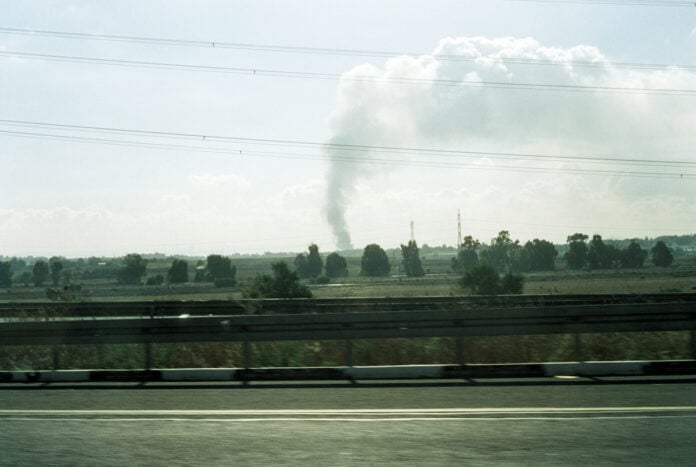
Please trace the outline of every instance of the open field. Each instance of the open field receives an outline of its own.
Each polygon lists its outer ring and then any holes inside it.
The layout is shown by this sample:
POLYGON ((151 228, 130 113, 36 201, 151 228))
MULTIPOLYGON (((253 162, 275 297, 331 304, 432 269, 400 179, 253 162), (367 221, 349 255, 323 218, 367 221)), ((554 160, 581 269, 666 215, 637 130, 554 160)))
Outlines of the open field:
MULTIPOLYGON (((458 353, 456 340, 451 338, 391 339, 357 341, 353 342, 353 361, 354 365, 454 363, 460 354, 466 363, 484 363, 554 361, 574 360, 576 348, 572 336, 470 337, 460 344, 458 353)), ((637 270, 583 271, 563 270, 525 275, 524 294, 610 294, 676 292, 693 292, 696 288, 696 268, 683 264, 669 269, 649 267, 637 270)), ((397 275, 383 278, 358 277, 359 258, 349 258, 350 275, 327 285, 308 284, 316 298, 446 296, 467 294, 456 285, 459 276, 447 272, 446 260, 430 261, 431 273, 423 278, 409 278, 397 275)), ((111 279, 85 280, 79 300, 88 301, 124 300, 232 300, 242 298, 245 283, 257 273, 266 271, 277 258, 238 259, 238 286, 233 288, 217 288, 207 283, 192 283, 173 286, 121 286, 111 279)), ((658 333, 583 335, 583 360, 692 358, 690 337, 687 333, 664 332, 658 333)), ((252 365, 257 366, 329 366, 347 364, 347 355, 344 341, 256 343, 252 345, 252 365)), ((243 365, 243 353, 240 344, 214 343, 160 344, 153 346, 153 364, 161 368, 184 367, 238 367, 243 365)), ((141 368, 143 360, 143 347, 139 345, 106 345, 102 346, 61 346, 58 351, 61 368, 141 368)), ((50 347, 23 348, 0 347, 0 369, 45 369, 51 367, 54 358, 50 347)), ((45 288, 15 287, 1 291, 3 301, 35 301, 46 300, 45 288)), ((155 260, 148 265, 148 274, 160 272, 170 263, 155 260)))
MULTIPOLYGON (((573 271, 564 269, 525 274, 524 294, 563 294, 608 293, 613 294, 634 293, 689 292, 696 290, 696 264, 692 257, 681 261, 670 268, 647 267, 639 269, 624 269, 593 271, 573 271)), ((450 258, 444 255, 433 256, 424 261, 424 266, 429 272, 424 278, 408 278, 394 268, 391 276, 382 278, 360 277, 360 257, 347 257, 349 277, 335 279, 328 285, 307 284, 316 298, 385 297, 433 296, 446 296, 466 294, 457 284, 460 276, 450 271, 450 258)), ((83 288, 78 300, 221 300, 242 298, 245 287, 257 274, 270 272, 271 263, 284 260, 292 264, 292 258, 257 257, 251 258, 235 258, 233 263, 237 269, 237 287, 216 288, 211 283, 194 283, 152 286, 126 286, 117 284, 116 279, 97 279, 75 280, 83 288)), ((46 287, 16 286, 10 289, 0 290, 0 301, 33 301, 46 299, 46 287)), ((171 260, 159 259, 148 262, 147 275, 151 277, 158 274, 166 275, 167 268, 171 265, 171 260)), ((190 277, 193 277, 194 262, 190 266, 190 277)))

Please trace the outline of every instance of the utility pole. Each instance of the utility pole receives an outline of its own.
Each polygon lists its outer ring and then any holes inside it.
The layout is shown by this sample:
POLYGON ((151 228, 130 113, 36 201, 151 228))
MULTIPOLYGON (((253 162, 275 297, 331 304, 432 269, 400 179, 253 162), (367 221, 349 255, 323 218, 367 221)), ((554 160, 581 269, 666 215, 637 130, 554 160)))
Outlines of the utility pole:
POLYGON ((414 221, 411 221, 410 224, 410 233, 411 233, 410 237, 411 241, 415 241, 414 234, 414 221))

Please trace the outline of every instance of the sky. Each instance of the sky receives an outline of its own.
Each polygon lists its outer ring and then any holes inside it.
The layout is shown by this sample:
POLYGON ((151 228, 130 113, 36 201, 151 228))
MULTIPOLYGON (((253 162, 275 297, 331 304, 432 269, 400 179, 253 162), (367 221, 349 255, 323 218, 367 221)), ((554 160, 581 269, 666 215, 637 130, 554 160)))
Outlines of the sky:
POLYGON ((119 256, 131 252, 194 255, 301 251, 314 242, 325 252, 377 243, 388 249, 409 241, 411 221, 418 244, 455 245, 459 212, 463 234, 488 242, 503 229, 522 242, 539 237, 561 243, 572 233, 600 234, 607 239, 696 233, 696 9, 687 2, 628 1, 621 5, 593 1, 445 0, 318 1, 3 1, 0 37, 0 256, 119 256))

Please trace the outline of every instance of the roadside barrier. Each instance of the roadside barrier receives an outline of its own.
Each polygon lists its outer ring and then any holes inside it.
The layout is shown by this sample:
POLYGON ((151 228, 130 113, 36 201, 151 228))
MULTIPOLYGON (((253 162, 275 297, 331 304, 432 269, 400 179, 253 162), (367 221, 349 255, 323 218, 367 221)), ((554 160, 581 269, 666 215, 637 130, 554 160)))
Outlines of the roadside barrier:
MULTIPOLYGON (((169 302, 73 303, 52 304, 41 311, 41 304, 2 304, 0 310, 14 310, 21 319, 6 318, 0 322, 0 345, 23 346, 101 344, 144 344, 144 373, 121 373, 126 380, 130 374, 147 379, 148 375, 169 375, 178 370, 161 370, 157 373, 148 373, 152 367, 152 344, 194 342, 239 342, 243 344, 244 368, 236 370, 204 370, 232 372, 229 380, 248 380, 262 376, 270 378, 271 371, 252 368, 251 343, 263 341, 342 340, 346 343, 347 366, 342 369, 284 369, 280 374, 307 378, 317 372, 325 376, 340 373, 337 379, 361 379, 372 370, 360 370, 352 365, 352 341, 357 339, 436 337, 453 337, 457 339, 458 363, 465 363, 459 350, 464 339, 473 336, 568 334, 575 335, 575 359, 582 362, 582 333, 661 331, 684 331, 690 333, 692 358, 696 359, 696 296, 692 294, 655 294, 647 297, 639 295, 613 296, 558 296, 543 300, 536 297, 455 297, 395 299, 254 301, 255 308, 240 313, 240 302, 169 302), (150 309, 148 318, 133 318, 133 313, 141 313, 150 309), (257 314, 259 309, 274 309, 276 314, 257 314), (97 311, 90 318, 84 313, 107 309, 108 317, 97 311), (170 310, 165 314, 153 313, 158 307, 170 310), (19 315, 28 308, 38 315, 19 315), (342 311, 357 306, 361 311, 342 311), (178 314, 173 317, 170 312, 175 309, 178 314), (206 310, 209 314, 201 316, 201 310, 206 310)), ((406 372, 434 371, 436 376, 416 376, 438 378, 453 374, 466 378, 469 371, 493 371, 494 366, 455 365, 442 366, 392 367, 396 379, 406 372)), ((571 367, 537 366, 495 366, 508 375, 513 368, 526 368, 519 376, 534 372, 551 377, 558 367, 574 376, 584 371, 588 363, 578 363, 571 367)), ((55 372, 34 372, 3 372, 0 382, 52 378, 55 372)), ((693 361, 663 366, 689 372, 693 371, 693 361)), ((54 351, 53 370, 59 370, 58 352, 54 351)), ((640 368, 657 368, 656 364, 642 362, 640 368)), ((624 363, 621 369, 634 368, 636 364, 624 363)), ((91 373, 87 380, 106 373, 91 373)))

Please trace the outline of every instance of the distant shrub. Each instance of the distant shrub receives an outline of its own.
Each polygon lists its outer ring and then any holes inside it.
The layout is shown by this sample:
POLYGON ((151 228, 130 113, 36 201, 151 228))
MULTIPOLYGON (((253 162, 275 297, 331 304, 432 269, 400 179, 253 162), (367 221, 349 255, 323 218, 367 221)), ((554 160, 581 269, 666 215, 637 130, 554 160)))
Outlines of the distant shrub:
POLYGON ((234 287, 236 284, 236 279, 233 277, 224 277, 220 278, 215 278, 214 283, 215 287, 234 287))
POLYGON ((507 274, 501 279, 496 270, 487 265, 481 265, 474 268, 463 276, 459 282, 460 287, 469 289, 473 294, 480 295, 515 294, 521 294, 523 290, 524 279, 522 275, 507 274))
POLYGON ((162 274, 158 274, 158 275, 147 278, 146 283, 147 286, 153 286, 162 285, 164 282, 164 278, 162 274))
POLYGON ((286 262, 281 262, 271 264, 272 270, 272 275, 266 274, 257 274, 252 283, 249 289, 245 291, 245 295, 254 298, 311 298, 313 293, 304 285, 300 283, 299 275, 295 271, 291 271, 286 262))
POLYGON ((524 281, 524 277, 521 275, 516 275, 509 273, 502 277, 501 284, 501 294, 522 294, 523 290, 524 281))
POLYGON ((324 275, 323 275, 316 278, 315 283, 319 285, 324 285, 329 284, 331 280, 328 276, 324 275))

